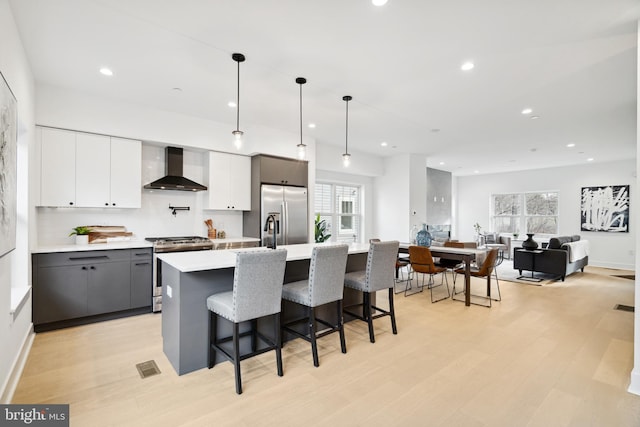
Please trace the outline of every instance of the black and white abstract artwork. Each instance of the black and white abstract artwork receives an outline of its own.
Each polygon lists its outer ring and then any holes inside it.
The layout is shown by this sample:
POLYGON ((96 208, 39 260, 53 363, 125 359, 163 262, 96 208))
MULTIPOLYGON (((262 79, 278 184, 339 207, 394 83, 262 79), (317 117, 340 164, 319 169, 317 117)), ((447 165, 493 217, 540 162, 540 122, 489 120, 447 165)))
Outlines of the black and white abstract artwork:
POLYGON ((15 249, 16 237, 16 228, 17 206, 16 202, 17 192, 17 173, 16 169, 17 159, 17 102, 1 72, 0 75, 0 257, 15 249))
POLYGON ((629 185, 614 185, 610 186, 590 187, 582 187, 581 204, 581 231, 624 232, 629 232, 629 212, 630 202, 629 185))

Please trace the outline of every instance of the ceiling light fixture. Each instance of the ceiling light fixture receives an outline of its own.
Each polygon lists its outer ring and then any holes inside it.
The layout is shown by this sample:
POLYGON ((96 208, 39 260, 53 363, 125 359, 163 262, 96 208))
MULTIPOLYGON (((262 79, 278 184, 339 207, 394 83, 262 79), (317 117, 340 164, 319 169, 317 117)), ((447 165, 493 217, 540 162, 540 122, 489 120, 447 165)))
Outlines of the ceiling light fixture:
POLYGON ((237 104, 233 101, 231 101, 227 103, 228 107, 233 108, 237 107, 237 104))
POLYGON ((539 119, 540 117, 541 116, 533 115, 535 116, 531 116, 530 119, 535 120, 539 119))
POLYGON ((531 114, 533 110, 530 108, 526 108, 521 111, 521 114, 526 115, 531 114))
POLYGON ((345 145, 345 152, 342 157, 343 157, 343 163, 344 167, 348 167, 350 164, 350 159, 351 155, 348 152, 348 103, 352 100, 352 96, 343 96, 342 100, 346 102, 346 122, 345 145))
POLYGON ((302 106, 302 85, 308 81, 302 77, 298 77, 295 81, 300 87, 300 142, 297 146, 298 150, 298 157, 300 160, 304 160, 306 156, 306 146, 303 142, 303 135, 302 131, 303 129, 302 106))
POLYGON ((372 4, 376 6, 382 6, 386 4, 388 0, 372 0, 372 4))
POLYGON ((595 159, 593 158, 587 158, 588 163, 589 162, 591 162, 595 159))
POLYGON ((232 53, 232 59, 237 62, 237 99, 236 103, 237 111, 236 109, 237 115, 236 129, 232 133, 234 136, 234 146, 239 150, 241 149, 242 145, 243 132, 239 130, 239 112, 240 80, 240 63, 245 61, 245 56, 240 53, 232 53))
POLYGON ((387 142, 382 142, 381 145, 382 147, 386 147, 388 145, 387 142))
POLYGON ((466 62, 461 65, 461 70, 465 71, 469 71, 473 69, 475 66, 473 62, 469 61, 466 62))
POLYGON ((572 148, 575 147, 575 143, 570 143, 566 145, 568 148, 572 148))
POLYGON ((111 69, 104 67, 102 68, 100 68, 99 72, 104 75, 107 76, 113 76, 113 72, 111 69))
POLYGON ((309 122, 308 127, 312 129, 315 128, 316 128, 316 124, 314 123, 310 123, 309 122))

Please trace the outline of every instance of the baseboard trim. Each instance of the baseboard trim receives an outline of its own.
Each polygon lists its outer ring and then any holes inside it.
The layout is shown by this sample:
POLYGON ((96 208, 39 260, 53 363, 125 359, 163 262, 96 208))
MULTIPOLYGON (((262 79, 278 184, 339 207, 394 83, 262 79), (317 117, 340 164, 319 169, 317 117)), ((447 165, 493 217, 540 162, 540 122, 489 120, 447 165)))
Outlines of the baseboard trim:
POLYGON ((640 395, 640 373, 638 370, 634 369, 631 373, 630 380, 630 384, 627 390, 628 392, 636 395, 640 395))
POLYGON ((5 404, 10 404, 25 366, 29 354, 35 337, 35 334, 32 323, 24 339, 19 353, 16 358, 12 367, 11 372, 1 391, 0 389, 0 403, 5 404))

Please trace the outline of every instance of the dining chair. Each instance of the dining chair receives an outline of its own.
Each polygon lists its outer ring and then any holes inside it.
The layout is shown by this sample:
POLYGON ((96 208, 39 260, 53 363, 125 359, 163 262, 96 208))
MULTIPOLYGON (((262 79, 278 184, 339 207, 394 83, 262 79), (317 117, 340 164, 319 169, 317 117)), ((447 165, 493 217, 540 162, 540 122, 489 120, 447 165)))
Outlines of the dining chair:
POLYGON ((447 268, 438 266, 435 265, 430 249, 426 247, 418 246, 409 246, 409 257, 412 273, 418 273, 422 274, 422 285, 419 285, 419 279, 416 280, 421 293, 424 288, 424 284, 425 276, 429 276, 427 286, 430 290, 431 303, 437 302, 450 297, 450 295, 446 273, 447 268), (433 295, 433 289, 446 284, 447 296, 434 300, 433 295), (441 274, 441 285, 435 285, 434 280, 434 275, 441 274))
MULTIPOLYGON (((482 295, 475 295, 473 296, 484 298, 490 303, 487 305, 474 303, 474 304, 491 307, 491 301, 501 301, 501 297, 498 278, 496 270, 496 266, 498 262, 498 249, 494 248, 487 252, 487 254, 483 262, 480 267, 471 267, 470 271, 470 275, 476 277, 486 277, 487 283, 486 297, 482 295), (496 284, 498 295, 497 299, 491 296, 491 275, 494 274, 496 280, 496 284)), ((456 268, 455 273, 464 275, 465 271, 464 267, 456 268)), ((454 278, 454 285, 453 290, 454 298, 456 294, 455 287, 455 275, 454 278)))

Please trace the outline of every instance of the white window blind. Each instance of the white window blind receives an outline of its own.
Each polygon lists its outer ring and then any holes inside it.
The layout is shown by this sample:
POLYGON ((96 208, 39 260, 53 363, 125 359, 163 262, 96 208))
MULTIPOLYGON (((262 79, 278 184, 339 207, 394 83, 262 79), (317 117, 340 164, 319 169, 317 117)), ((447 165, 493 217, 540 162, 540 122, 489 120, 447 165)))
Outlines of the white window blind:
POLYGON ((331 236, 330 241, 337 242, 359 242, 361 235, 361 212, 360 208, 361 202, 361 192, 360 187, 337 184, 325 183, 316 183, 315 200, 315 211, 316 215, 320 215, 320 220, 325 220, 327 227, 327 231, 331 236))

